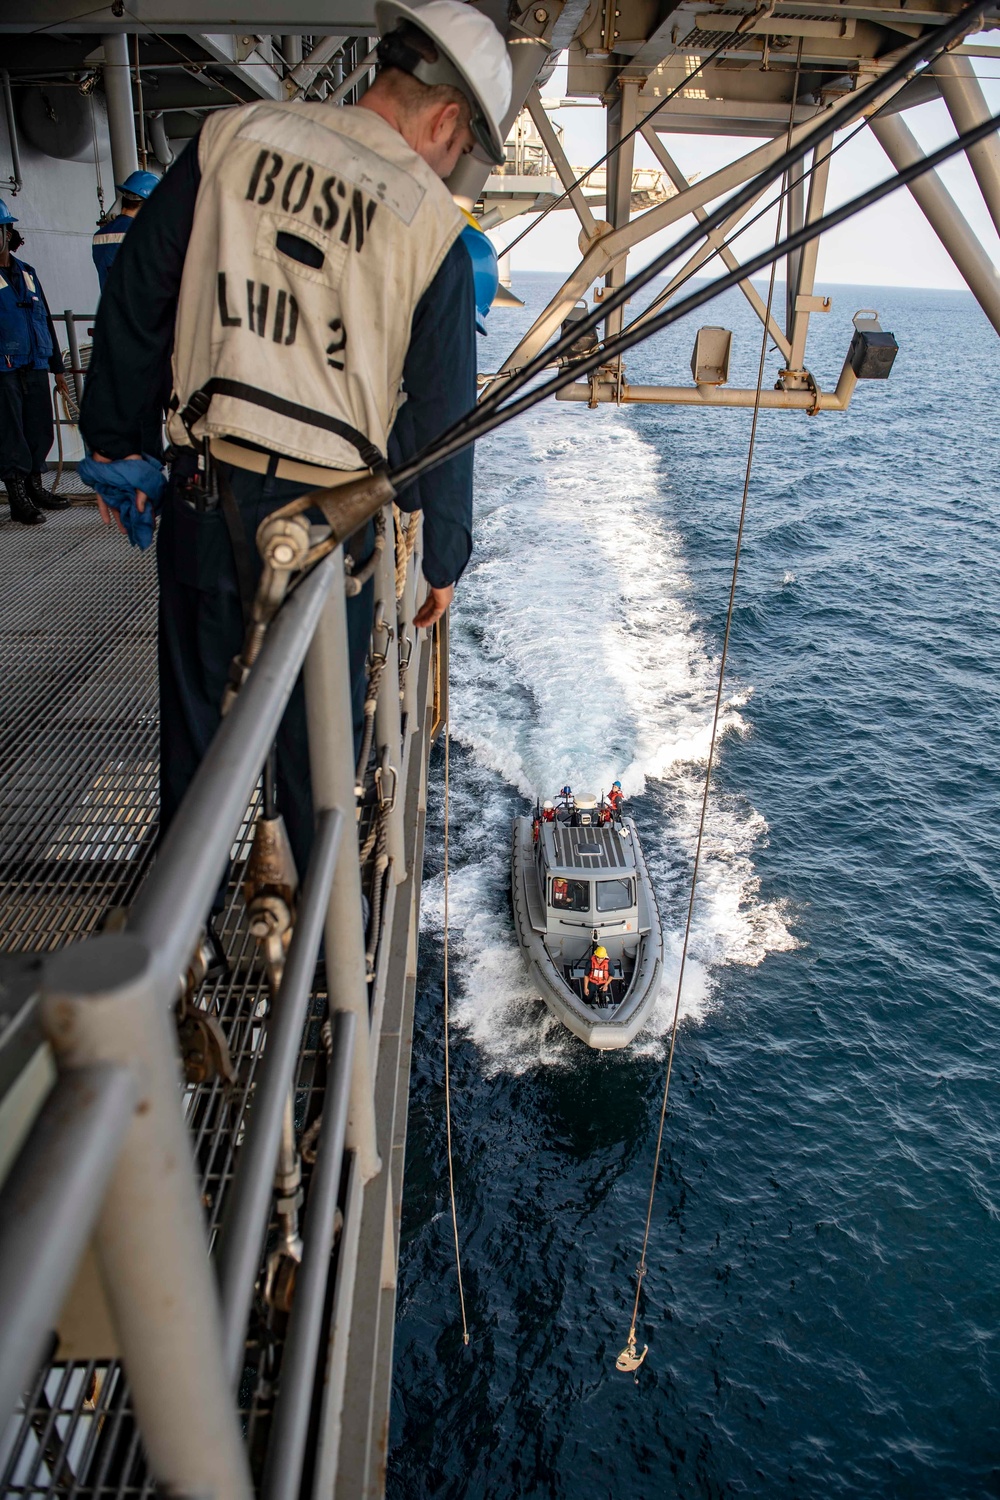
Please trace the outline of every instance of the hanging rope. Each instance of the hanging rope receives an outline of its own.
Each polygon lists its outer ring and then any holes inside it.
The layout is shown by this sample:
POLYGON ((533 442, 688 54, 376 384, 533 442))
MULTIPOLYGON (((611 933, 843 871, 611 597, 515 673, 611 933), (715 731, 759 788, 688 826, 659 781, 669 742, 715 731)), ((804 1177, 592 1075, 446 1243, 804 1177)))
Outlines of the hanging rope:
POLYGON ((102 179, 99 144, 93 91, 89 94, 96 181, 96 189, 99 205, 99 222, 103 222, 105 215, 105 203, 102 179))
POLYGON ((468 1345, 469 1341, 464 1294, 454 1181, 451 1118, 449 1025, 449 855, 450 723, 445 722, 444 731, 445 776, 444 783, 444 848, 443 987, 444 1073, 447 1151, 449 1191, 460 1308, 464 1344, 468 1345))
MULTIPOLYGON (((706 767, 671 1028, 667 1063, 640 1260, 636 1273, 636 1287, 629 1332, 625 1348, 617 1355, 616 1368, 624 1372, 634 1372, 642 1364, 649 1346, 645 1344, 641 1354, 637 1352, 636 1325, 642 1285, 647 1269, 647 1255, 679 1022, 679 1014, 704 837, 705 826, 724 684, 759 414, 775 282, 776 261, 772 261, 740 510, 706 767)), ((798 49, 788 131, 791 136, 802 51, 801 38, 798 49)), ((785 194, 778 198, 775 244, 780 242, 785 194)))

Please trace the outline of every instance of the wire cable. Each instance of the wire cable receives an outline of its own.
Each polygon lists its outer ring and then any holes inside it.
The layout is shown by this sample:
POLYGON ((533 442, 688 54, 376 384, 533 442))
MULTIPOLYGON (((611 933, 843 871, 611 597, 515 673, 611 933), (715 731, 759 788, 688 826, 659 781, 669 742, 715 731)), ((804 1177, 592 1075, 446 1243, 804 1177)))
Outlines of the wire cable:
MULTIPOLYGON (((784 201, 793 188, 790 183, 781 188, 780 193, 739 226, 686 275, 674 284, 656 295, 647 307, 623 328, 624 332, 637 326, 648 319, 658 308, 667 302, 702 269, 726 250, 731 248, 740 237, 773 210, 776 201, 784 201)), ((819 166, 830 160, 836 153, 851 142, 867 126, 868 120, 863 120, 817 160, 813 161, 800 180, 804 186, 819 166)))
POLYGON ((464 1345, 469 1345, 469 1340, 464 1293, 453 1167, 450 1076, 449 1013, 449 856, 450 724, 450 720, 444 724, 444 848, 443 975, 443 1048, 446 1134, 449 1192, 460 1310, 464 1345))
MULTIPOLYGON (((773 5, 763 5, 743 18, 740 25, 732 32, 688 74, 638 123, 627 132, 601 157, 532 220, 501 253, 508 254, 552 212, 568 199, 574 191, 584 183, 612 157, 670 102, 707 66, 714 61, 732 45, 734 41, 740 39, 761 16, 764 11, 773 10, 773 5)), ((676 54, 682 44, 678 44, 663 62, 667 62, 676 54)))
MULTIPOLYGON (((769 336, 768 327, 772 311, 777 257, 771 260, 770 275, 755 394, 731 576, 706 767, 677 982, 666 1070, 640 1260, 636 1272, 636 1288, 626 1349, 619 1356, 627 1368, 634 1368, 636 1345, 635 1330, 643 1281, 647 1271, 647 1253, 657 1186, 678 1030, 683 984, 690 942, 697 885, 703 849, 708 804, 718 731, 745 523, 769 336)), ((783 194, 777 201, 775 248, 780 242, 785 200, 783 194)), ((794 94, 787 133, 790 138, 794 115, 794 94)), ((800 38, 796 66, 796 77, 801 63, 802 43, 800 38)))
MULTIPOLYGON (((446 447, 445 457, 458 450, 450 444, 470 428, 482 435, 478 420, 522 388, 554 360, 567 353, 578 339, 591 331, 682 255, 690 251, 743 204, 752 200, 836 129, 839 117, 854 116, 877 102, 888 89, 903 80, 917 63, 933 61, 972 26, 994 0, 970 0, 961 12, 936 29, 932 37, 917 38, 885 73, 848 98, 843 107, 836 106, 797 142, 741 187, 701 221, 599 304, 594 310, 507 379, 497 380, 474 408, 400 470, 400 483, 407 483, 442 460, 436 457, 425 466, 425 459, 446 447)), ((975 141, 991 132, 984 130, 975 141)), ((914 180, 902 173, 899 179, 914 180)), ((770 264, 766 257, 760 265, 770 264)))
POLYGON ((637 327, 635 323, 604 345, 502 407, 484 412, 479 406, 438 441, 388 477, 397 491, 474 442, 562 389, 713 300, 717 296, 862 211, 1000 129, 1000 113, 825 215, 787 236, 777 247, 766 249, 637 327))

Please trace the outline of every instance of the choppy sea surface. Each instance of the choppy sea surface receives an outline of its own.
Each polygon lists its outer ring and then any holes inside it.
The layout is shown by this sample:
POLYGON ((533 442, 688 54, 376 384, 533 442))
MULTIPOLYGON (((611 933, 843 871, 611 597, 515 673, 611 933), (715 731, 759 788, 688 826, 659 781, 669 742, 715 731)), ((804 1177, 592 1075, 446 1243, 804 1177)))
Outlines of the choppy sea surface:
MULTIPOLYGON (((461 1341, 448 1209, 442 1084, 442 758, 433 764, 405 1191, 388 1491, 393 1500, 445 1497, 941 1497, 1000 1495, 1000 989, 997 978, 1000 823, 1000 486, 997 439, 1000 375, 996 335, 966 293, 827 286, 834 310, 814 319, 809 363, 825 389, 835 384, 857 308, 876 307, 901 348, 889 382, 861 384, 847 415, 761 414, 717 763, 638 1333, 650 1352, 636 1380, 613 1367, 629 1329, 751 413, 547 403, 478 448, 476 552, 452 610, 451 904, 455 1169, 471 1345, 461 1341), (550 1017, 524 975, 507 902, 509 819, 565 782, 598 793, 618 775, 631 801, 665 921, 668 973, 655 1019, 626 1052, 590 1053, 550 1017)), ((630 356, 631 379, 686 384, 696 323, 685 322, 630 356)), ((734 329, 732 385, 754 383, 760 327, 735 291, 695 317, 734 329)), ((492 311, 480 361, 492 369, 557 285, 553 277, 519 276, 525 312, 492 311)))

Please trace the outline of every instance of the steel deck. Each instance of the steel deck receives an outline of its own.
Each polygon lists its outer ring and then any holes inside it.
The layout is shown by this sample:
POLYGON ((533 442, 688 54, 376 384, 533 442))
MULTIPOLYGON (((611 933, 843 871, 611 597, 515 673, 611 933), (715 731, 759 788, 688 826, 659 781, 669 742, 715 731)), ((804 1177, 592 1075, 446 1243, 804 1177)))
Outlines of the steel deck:
MULTIPOLYGON (((110 911, 132 902, 152 855, 157 819, 156 603, 154 550, 141 554, 100 524, 94 508, 72 508, 31 529, 0 519, 0 651, 2 776, 0 780, 0 953, 52 950, 99 928, 110 911)), ((0 1493, 5 1495, 136 1496, 151 1492, 119 1365, 116 1360, 59 1361, 55 1343, 21 1410, 0 1436, 0 1493)), ((216 1232, 266 1034, 267 989, 238 893, 239 867, 249 851, 248 829, 257 808, 253 802, 233 854, 237 860, 221 931, 232 974, 203 989, 198 1002, 218 1017, 228 1041, 237 1081, 231 1088, 217 1081, 187 1089, 186 1099, 211 1235, 216 1232)), ((283 1329, 259 1307, 253 1316, 239 1403, 257 1476, 271 1410, 272 1388, 283 1329)), ((325 991, 316 989, 297 1067, 296 1122, 300 1131, 317 1113, 326 1063, 320 1025, 327 1012, 325 991)))

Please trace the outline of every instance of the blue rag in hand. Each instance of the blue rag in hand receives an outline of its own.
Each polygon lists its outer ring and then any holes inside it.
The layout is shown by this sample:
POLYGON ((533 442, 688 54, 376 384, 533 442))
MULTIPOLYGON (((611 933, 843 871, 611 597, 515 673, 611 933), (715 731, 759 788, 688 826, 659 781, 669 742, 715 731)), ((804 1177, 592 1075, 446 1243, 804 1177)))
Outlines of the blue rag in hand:
POLYGON ((78 473, 100 496, 105 503, 117 510, 131 543, 143 550, 149 547, 153 539, 155 523, 167 484, 167 479, 160 464, 150 456, 106 462, 95 461, 89 454, 79 463, 78 473), (135 491, 142 490, 149 498, 143 513, 137 509, 135 491))

